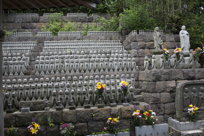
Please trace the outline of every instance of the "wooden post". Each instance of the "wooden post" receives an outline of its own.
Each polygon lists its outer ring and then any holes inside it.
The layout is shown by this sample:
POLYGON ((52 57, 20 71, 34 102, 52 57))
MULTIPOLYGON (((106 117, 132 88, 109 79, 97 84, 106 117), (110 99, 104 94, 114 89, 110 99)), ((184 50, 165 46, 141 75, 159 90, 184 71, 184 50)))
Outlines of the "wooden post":
POLYGON ((2 41, 4 36, 3 27, 3 7, 2 3, 3 5, 3 0, 0 0, 0 136, 4 136, 4 118, 3 103, 3 93, 2 89, 3 91, 2 86, 2 75, 3 77, 2 72, 2 59, 3 61, 2 56, 2 41))

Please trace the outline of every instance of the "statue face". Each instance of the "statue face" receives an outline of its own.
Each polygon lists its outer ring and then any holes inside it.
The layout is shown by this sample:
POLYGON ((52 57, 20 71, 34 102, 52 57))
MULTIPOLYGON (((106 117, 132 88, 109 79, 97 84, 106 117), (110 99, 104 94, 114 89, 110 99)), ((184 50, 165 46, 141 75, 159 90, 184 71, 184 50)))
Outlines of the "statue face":
POLYGON ((186 28, 184 25, 180 28, 183 30, 187 29, 186 28))

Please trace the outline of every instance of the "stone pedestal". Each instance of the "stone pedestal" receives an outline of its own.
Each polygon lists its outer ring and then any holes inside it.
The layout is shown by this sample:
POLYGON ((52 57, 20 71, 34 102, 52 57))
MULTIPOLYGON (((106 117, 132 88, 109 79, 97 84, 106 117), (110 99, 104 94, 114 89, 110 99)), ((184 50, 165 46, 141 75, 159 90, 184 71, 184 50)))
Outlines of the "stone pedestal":
POLYGON ((204 134, 203 130, 204 128, 204 120, 199 120, 195 122, 181 122, 175 119, 171 118, 169 118, 168 121, 170 133, 174 136, 203 136, 204 134))

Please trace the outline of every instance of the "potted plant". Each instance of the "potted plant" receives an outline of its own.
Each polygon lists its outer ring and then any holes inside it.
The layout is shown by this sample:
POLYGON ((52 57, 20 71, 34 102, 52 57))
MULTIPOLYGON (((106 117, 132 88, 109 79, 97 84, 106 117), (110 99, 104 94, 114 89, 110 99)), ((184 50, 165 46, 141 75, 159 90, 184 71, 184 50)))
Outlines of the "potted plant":
POLYGON ((156 113, 152 110, 140 111, 142 110, 135 110, 132 115, 133 117, 133 124, 135 127, 135 134, 136 136, 145 135, 154 135, 152 136, 157 135, 168 136, 168 124, 164 123, 165 124, 156 124, 157 119, 156 117, 156 113))

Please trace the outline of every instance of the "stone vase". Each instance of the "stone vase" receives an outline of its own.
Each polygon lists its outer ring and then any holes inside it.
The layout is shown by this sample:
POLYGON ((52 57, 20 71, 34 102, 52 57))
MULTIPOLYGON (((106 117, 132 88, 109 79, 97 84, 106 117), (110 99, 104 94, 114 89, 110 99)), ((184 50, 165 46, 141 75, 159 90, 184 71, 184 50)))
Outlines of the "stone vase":
POLYGON ((168 124, 164 123, 162 124, 148 125, 138 126, 140 127, 135 127, 135 136, 146 136, 144 135, 149 136, 169 136, 168 129, 168 124))

